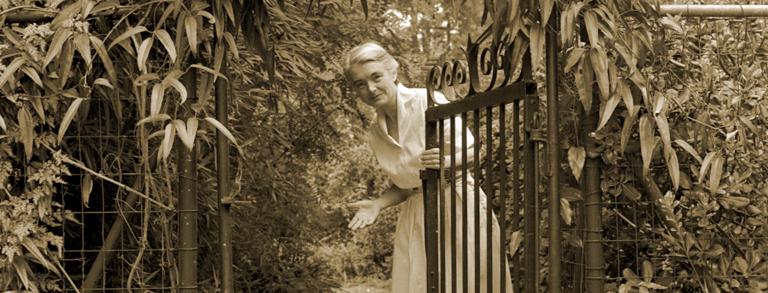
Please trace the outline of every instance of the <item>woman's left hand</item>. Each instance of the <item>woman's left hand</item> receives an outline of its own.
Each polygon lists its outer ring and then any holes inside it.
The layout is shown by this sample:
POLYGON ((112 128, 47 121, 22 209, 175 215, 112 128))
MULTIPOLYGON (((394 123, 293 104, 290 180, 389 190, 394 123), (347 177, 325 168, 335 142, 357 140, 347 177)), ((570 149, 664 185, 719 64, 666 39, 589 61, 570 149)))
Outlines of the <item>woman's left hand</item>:
POLYGON ((440 169, 440 152, 439 148, 432 148, 424 151, 420 156, 420 160, 421 164, 424 168, 433 169, 440 169))

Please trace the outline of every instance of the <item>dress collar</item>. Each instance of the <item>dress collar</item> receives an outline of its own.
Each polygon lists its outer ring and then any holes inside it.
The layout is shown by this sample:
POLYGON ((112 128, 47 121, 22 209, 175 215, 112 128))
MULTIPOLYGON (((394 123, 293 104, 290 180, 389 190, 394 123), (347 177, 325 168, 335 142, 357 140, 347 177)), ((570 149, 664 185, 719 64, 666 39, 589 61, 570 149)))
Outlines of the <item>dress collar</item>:
MULTIPOLYGON (((412 90, 406 87, 402 84, 398 83, 396 100, 397 108, 398 137, 402 140, 402 136, 405 119, 404 115, 407 113, 415 96, 412 90)), ((383 139, 392 144, 401 148, 401 144, 396 141, 393 137, 389 135, 387 128, 385 115, 382 110, 377 110, 377 116, 375 128, 383 139)))

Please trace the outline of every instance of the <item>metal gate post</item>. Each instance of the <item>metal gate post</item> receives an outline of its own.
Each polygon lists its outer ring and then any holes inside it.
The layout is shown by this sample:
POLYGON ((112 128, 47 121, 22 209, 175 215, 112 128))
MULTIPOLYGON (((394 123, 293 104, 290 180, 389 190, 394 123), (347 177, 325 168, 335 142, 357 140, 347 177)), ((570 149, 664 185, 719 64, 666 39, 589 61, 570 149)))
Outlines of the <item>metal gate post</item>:
POLYGON ((525 236, 524 240, 525 292, 530 293, 540 293, 539 278, 538 249, 539 236, 537 232, 538 228, 538 215, 537 204, 538 198, 536 176, 536 144, 533 137, 535 130, 534 116, 537 109, 538 98, 536 94, 536 88, 535 83, 531 84, 533 81, 531 70, 531 57, 530 50, 525 53, 523 69, 524 80, 528 83, 526 87, 526 94, 524 100, 524 208, 524 230, 525 236))
MULTIPOLYGON (((424 218, 425 244, 425 248, 427 263, 427 292, 432 293, 438 292, 439 288, 438 261, 439 257, 438 244, 438 227, 437 223, 438 217, 438 206, 437 195, 438 189, 437 182, 439 175, 439 170, 428 169, 421 172, 423 196, 424 218)), ((437 136, 437 122, 427 122, 425 130, 426 138, 426 149, 438 147, 437 136)), ((432 98, 430 94, 428 101, 431 107, 432 98)), ((431 84, 428 80, 427 84, 431 84)))

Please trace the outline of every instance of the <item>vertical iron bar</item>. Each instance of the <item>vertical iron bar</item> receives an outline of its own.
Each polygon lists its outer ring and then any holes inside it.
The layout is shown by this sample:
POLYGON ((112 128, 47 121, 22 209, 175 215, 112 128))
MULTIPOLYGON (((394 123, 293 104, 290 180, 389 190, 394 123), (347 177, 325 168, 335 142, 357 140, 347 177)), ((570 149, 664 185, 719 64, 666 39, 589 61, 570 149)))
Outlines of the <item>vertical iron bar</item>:
MULTIPOLYGON (((217 151, 216 155, 217 167, 218 197, 218 203, 220 227, 219 234, 220 265, 221 271, 220 279, 221 281, 221 291, 225 293, 234 293, 232 234, 233 220, 230 211, 230 181, 229 141, 221 131, 217 131, 217 151)), ((228 83, 226 79, 222 78, 217 78, 215 84, 216 114, 216 118, 224 127, 228 127, 228 83)), ((227 55, 225 52, 221 67, 222 74, 228 75, 227 55)), ((225 44, 220 44, 218 47, 226 52, 225 44)))
POLYGON ((523 72, 525 81, 529 83, 526 87, 526 92, 524 110, 524 125, 525 129, 524 136, 524 197, 525 253, 524 257, 525 267, 525 292, 530 293, 539 293, 538 274, 538 253, 537 248, 538 236, 536 232, 537 228, 537 217, 536 202, 537 198, 536 189, 537 182, 535 180, 536 175, 535 148, 536 146, 532 138, 534 127, 534 118, 536 98, 536 88, 531 75, 531 58, 529 51, 524 57, 523 72))
POLYGON ((505 279, 508 268, 505 246, 506 240, 506 214, 507 179, 506 168, 506 139, 505 104, 501 104, 499 107, 499 152, 498 157, 499 173, 499 214, 498 218, 500 235, 499 236, 499 248, 500 262, 499 266, 500 282, 500 288, 499 292, 507 292, 505 279))
MULTIPOLYGON (((438 170, 428 169, 421 172, 423 189, 425 234, 425 247, 427 263, 427 291, 431 293, 437 293, 439 285, 438 266, 438 242, 439 237, 437 223, 438 216, 437 203, 438 198, 437 194, 438 190, 438 170)), ((437 123, 431 121, 426 123, 425 131, 426 141, 426 148, 431 149, 437 147, 436 133, 437 123)))
POLYGON ((546 30, 546 62, 547 122, 547 139, 549 183, 549 267, 549 277, 548 288, 551 293, 561 293, 561 240, 559 171, 560 167, 559 145, 558 87, 558 32, 559 24, 557 8, 552 11, 546 30))
POLYGON ((446 283, 445 285, 446 277, 446 240, 445 197, 445 186, 443 186, 444 179, 444 147, 445 143, 444 130, 444 120, 441 119, 438 123, 438 132, 439 164, 438 202, 439 228, 440 246, 440 258, 439 262, 440 266, 440 292, 442 293, 446 292, 446 283))
POLYGON ((462 126, 461 124, 462 142, 461 158, 462 178, 462 194, 463 198, 462 203, 462 215, 463 213, 462 222, 462 260, 463 258, 462 267, 462 293, 467 293, 469 280, 468 273, 468 264, 469 260, 468 251, 469 244, 468 240, 468 218, 470 214, 469 211, 468 198, 470 198, 467 194, 467 186, 468 182, 467 169, 467 149, 468 145, 467 138, 467 112, 462 112, 461 116, 462 126))
POLYGON ((449 292, 455 293, 457 286, 457 245, 456 241, 457 237, 456 216, 456 196, 457 198, 455 179, 456 179, 455 172, 456 166, 455 145, 456 141, 455 136, 456 133, 455 128, 455 117, 453 114, 450 119, 450 170, 449 168, 450 173, 447 177, 450 182, 450 218, 451 232, 450 230, 451 240, 451 291, 449 292))
POLYGON ((486 166, 486 172, 487 176, 485 181, 486 185, 486 269, 487 291, 492 293, 494 288, 493 279, 493 228, 493 200, 494 196, 493 179, 493 142, 492 123, 493 111, 492 107, 486 107, 486 137, 487 141, 486 166))
MULTIPOLYGON (((474 228, 474 239, 475 247, 474 264, 474 284, 475 292, 480 292, 481 285, 480 274, 481 269, 480 238, 480 193, 480 189, 479 180, 481 175, 480 162, 480 149, 482 140, 478 140, 474 148, 474 172, 476 181, 474 185, 474 228)), ((474 132, 480 138, 480 113, 479 109, 475 109, 473 114, 474 124, 474 132)))
MULTIPOLYGON (((511 225, 514 232, 517 232, 520 228, 519 217, 520 219, 520 208, 519 204, 520 198, 520 183, 519 179, 521 166, 519 150, 520 144, 520 101, 513 102, 512 130, 513 128, 513 147, 512 152, 513 160, 512 199, 513 217, 511 225)), ((520 248, 519 246, 512 256, 512 270, 513 292, 521 292, 520 274, 521 268, 520 248)))

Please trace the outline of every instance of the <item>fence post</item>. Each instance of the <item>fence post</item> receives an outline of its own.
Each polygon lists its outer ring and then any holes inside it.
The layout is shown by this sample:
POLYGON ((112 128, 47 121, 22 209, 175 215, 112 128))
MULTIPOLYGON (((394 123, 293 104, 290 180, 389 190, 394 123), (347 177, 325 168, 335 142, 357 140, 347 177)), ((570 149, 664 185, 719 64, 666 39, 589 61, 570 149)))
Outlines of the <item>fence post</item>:
MULTIPOLYGON (((178 213, 179 237, 178 243, 179 267, 179 292, 197 292, 197 278, 198 256, 197 238, 198 234, 197 227, 197 173, 196 169, 197 165, 197 147, 195 146, 189 151, 184 144, 177 144, 178 150, 178 170, 179 174, 178 187, 179 204, 177 209, 178 213)), ((189 103, 196 103, 196 73, 194 70, 185 74, 183 81, 184 85, 188 90, 189 103)))
MULTIPOLYGON (((586 292, 593 293, 604 292, 604 259, 602 247, 602 235, 601 198, 602 194, 600 188, 600 158, 592 158, 588 156, 584 166, 582 188, 584 196, 584 215, 586 219, 584 244, 585 248, 585 286, 586 292)), ((579 135, 588 153, 596 147, 595 139, 589 135, 597 128, 599 103, 598 91, 594 89, 593 94, 592 108, 584 111, 584 113, 579 135)))
MULTIPOLYGON (((221 131, 217 131, 217 144, 216 149, 218 193, 218 203, 220 227, 219 234, 220 268, 221 292, 228 293, 234 292, 233 271, 233 261, 232 232, 233 220, 230 211, 230 193, 229 170, 230 166, 229 155, 229 142, 225 136, 221 131)), ((228 83, 226 79, 220 77, 216 79, 215 86, 216 119, 225 127, 228 127, 228 101, 227 97, 228 83)), ((223 42, 216 47, 225 52, 221 67, 222 72, 226 77, 228 70, 226 51, 226 43, 223 42)))
POLYGON ((546 83, 547 105, 547 140, 549 183, 549 268, 548 283, 549 293, 561 293, 561 249, 560 188, 559 184, 560 172, 560 159, 558 97, 558 42, 559 26, 558 7, 554 6, 546 28, 546 83))

